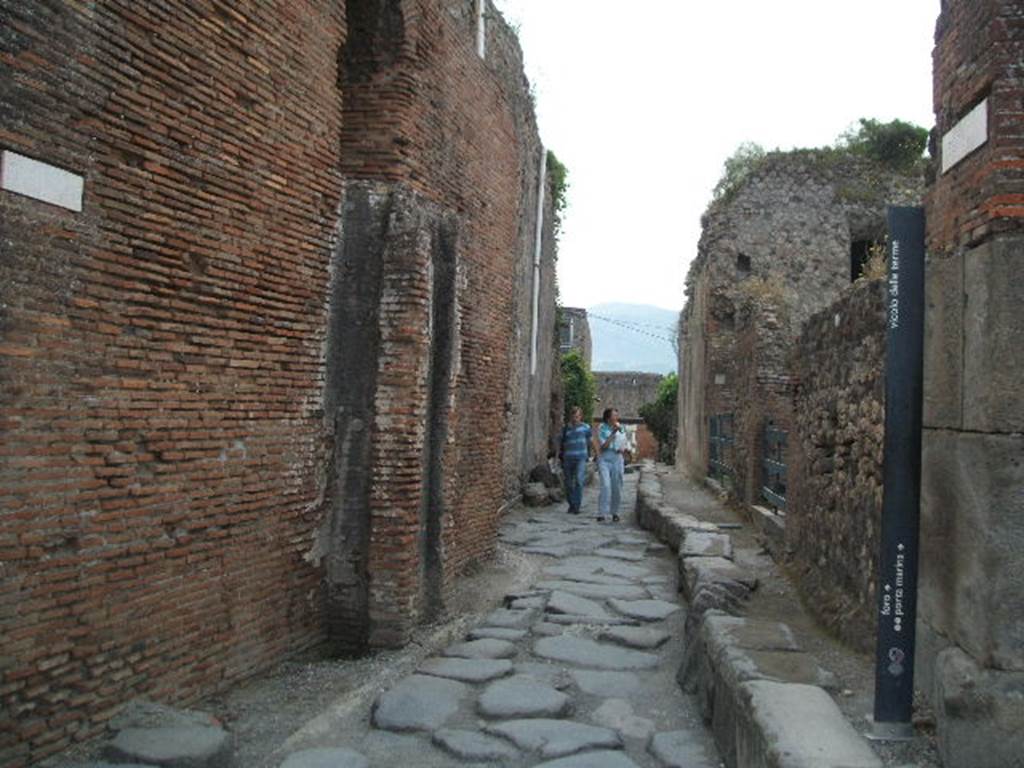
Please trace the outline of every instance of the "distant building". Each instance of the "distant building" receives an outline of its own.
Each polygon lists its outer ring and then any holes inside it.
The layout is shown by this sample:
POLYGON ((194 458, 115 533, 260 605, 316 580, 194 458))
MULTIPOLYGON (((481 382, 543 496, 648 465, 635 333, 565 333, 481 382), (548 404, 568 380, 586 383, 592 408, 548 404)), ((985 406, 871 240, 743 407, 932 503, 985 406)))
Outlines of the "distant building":
POLYGON ((597 397, 594 410, 595 420, 599 420, 604 409, 611 407, 619 411, 620 419, 626 426, 628 446, 634 460, 647 459, 656 459, 658 455, 658 443, 640 415, 641 406, 655 401, 661 381, 664 377, 660 374, 637 372, 594 372, 597 397))
POLYGON ((563 355, 574 349, 579 351, 589 369, 592 359, 592 339, 586 309, 563 307, 561 311, 562 317, 559 330, 560 336, 560 351, 563 355))

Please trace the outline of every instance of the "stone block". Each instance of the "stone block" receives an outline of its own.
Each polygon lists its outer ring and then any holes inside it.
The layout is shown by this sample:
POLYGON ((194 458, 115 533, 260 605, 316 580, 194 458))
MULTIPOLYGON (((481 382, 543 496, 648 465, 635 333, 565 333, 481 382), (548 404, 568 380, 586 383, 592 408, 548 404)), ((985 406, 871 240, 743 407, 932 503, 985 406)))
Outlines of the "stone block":
POLYGON ((1019 279, 1021 266, 1024 261, 1024 236, 999 238, 966 253, 964 259, 964 290, 966 298, 964 317, 963 425, 966 430, 999 433, 1024 432, 1024 400, 1020 391, 1024 376, 1024 356, 1021 352, 1021 341, 1024 337, 1024 280, 1019 279))
POLYGON ((921 619, 976 658, 984 666, 1024 672, 1024 493, 1024 436, 969 434, 927 430, 924 435, 922 489, 919 606, 921 619))
POLYGON ((730 535, 725 534, 697 531, 689 531, 680 550, 680 557, 720 557, 729 560, 733 560, 733 549, 730 535))
POLYGON ((1006 768, 1024 765, 1024 673, 984 670, 959 648, 949 648, 936 658, 935 708, 939 749, 943 764, 947 766, 969 766, 973 768, 1006 768))
POLYGON ((833 765, 848 768, 882 768, 883 763, 863 737, 855 731, 829 695, 822 689, 807 685, 761 681, 752 681, 740 685, 741 707, 735 726, 736 752, 736 765, 746 768, 826 768, 833 765))
POLYGON ((929 255, 926 265, 924 367, 924 389, 923 416, 925 425, 934 428, 960 429, 962 423, 963 329, 964 294, 962 254, 955 253, 950 255, 929 255))

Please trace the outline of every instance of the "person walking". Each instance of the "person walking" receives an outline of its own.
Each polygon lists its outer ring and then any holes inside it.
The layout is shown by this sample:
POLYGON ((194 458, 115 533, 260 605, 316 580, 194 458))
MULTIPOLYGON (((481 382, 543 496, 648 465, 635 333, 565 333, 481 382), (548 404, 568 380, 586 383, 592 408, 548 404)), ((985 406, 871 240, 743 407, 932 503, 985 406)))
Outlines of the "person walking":
POLYGON ((584 422, 582 408, 576 406, 571 409, 570 422, 563 427, 561 435, 559 454, 562 465, 569 514, 579 514, 581 509, 583 489, 585 482, 586 465, 589 458, 593 438, 591 426, 584 422))
POLYGON ((594 440, 598 457, 597 461, 601 484, 599 498, 599 508, 596 520, 602 523, 609 514, 613 522, 619 522, 619 511, 624 473, 624 464, 623 455, 627 445, 627 438, 624 429, 619 422, 619 412, 613 408, 607 408, 603 414, 602 423, 594 440))

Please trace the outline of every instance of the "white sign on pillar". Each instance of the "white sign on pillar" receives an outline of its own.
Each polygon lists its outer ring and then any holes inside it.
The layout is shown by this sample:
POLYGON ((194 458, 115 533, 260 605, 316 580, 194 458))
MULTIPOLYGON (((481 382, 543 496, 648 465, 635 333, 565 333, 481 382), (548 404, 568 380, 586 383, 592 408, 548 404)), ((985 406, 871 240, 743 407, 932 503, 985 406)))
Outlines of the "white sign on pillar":
POLYGON ((84 177, 8 150, 4 150, 0 159, 0 189, 22 195, 76 212, 81 212, 84 189, 84 177))
POLYGON ((988 142, 988 99, 985 99, 973 109, 942 137, 942 172, 945 173, 964 159, 971 153, 988 142))
POLYGON ((477 51, 480 58, 486 58, 486 6, 487 0, 477 0, 477 51))
POLYGON ((531 375, 536 375, 537 367, 539 332, 539 315, 541 266, 543 242, 544 213, 547 173, 546 169, 547 154, 542 145, 541 154, 536 222, 535 245, 533 271, 533 289, 531 343, 531 375))

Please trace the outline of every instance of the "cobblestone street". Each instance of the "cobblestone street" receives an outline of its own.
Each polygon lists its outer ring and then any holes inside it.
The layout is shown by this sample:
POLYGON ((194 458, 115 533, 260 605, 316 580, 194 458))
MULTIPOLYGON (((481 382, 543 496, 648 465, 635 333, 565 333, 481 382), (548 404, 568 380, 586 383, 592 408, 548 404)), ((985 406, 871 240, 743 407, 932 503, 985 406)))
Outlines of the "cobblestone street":
POLYGON ((297 748, 283 764, 289 768, 344 765, 342 752, 330 757, 324 750, 350 749, 349 766, 408 766, 489 765, 609 768, 636 766, 680 766, 708 768, 719 766, 712 740, 701 722, 691 698, 682 693, 675 679, 682 655, 681 638, 685 612, 676 598, 676 566, 671 551, 635 526, 636 476, 627 479, 623 497, 627 500, 621 524, 600 523, 593 519, 597 487, 588 488, 581 516, 567 516, 564 504, 513 512, 501 530, 502 541, 538 562, 540 576, 525 590, 506 596, 503 607, 493 611, 460 642, 448 646, 380 696, 364 718, 373 724, 360 736, 343 740, 328 733, 290 745, 297 748))

